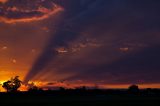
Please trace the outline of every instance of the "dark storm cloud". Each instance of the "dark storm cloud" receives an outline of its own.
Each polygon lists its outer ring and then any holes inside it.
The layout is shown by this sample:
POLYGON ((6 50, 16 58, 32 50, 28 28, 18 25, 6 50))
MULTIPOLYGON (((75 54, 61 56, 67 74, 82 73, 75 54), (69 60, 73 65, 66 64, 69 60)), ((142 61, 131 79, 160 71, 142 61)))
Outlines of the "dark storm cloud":
POLYGON ((160 72, 158 71, 160 68, 159 64, 160 56, 159 57, 160 50, 160 46, 156 45, 155 46, 147 48, 135 53, 130 53, 126 55, 126 56, 115 61, 109 64, 105 64, 105 62, 101 64, 98 64, 99 62, 99 60, 97 64, 92 65, 87 65, 86 63, 77 65, 75 66, 70 66, 70 70, 77 70, 81 73, 79 73, 76 75, 64 80, 72 80, 85 79, 94 81, 98 81, 103 80, 105 84, 106 83, 123 83, 127 84, 134 83, 159 83, 160 81, 159 76, 160 72), (86 68, 81 68, 81 67, 85 67, 86 68))
MULTIPOLYGON (((26 80, 30 80, 29 79, 34 77, 39 71, 44 69, 49 63, 49 62, 53 61, 57 54, 57 51, 53 50, 57 47, 59 47, 63 46, 67 47, 68 43, 75 40, 76 39, 80 36, 81 31, 85 29, 87 25, 86 26, 82 26, 79 24, 75 25, 75 28, 69 29, 66 28, 66 25, 68 28, 68 24, 71 24, 72 24, 71 22, 69 23, 68 22, 68 20, 71 20, 78 16, 79 14, 83 13, 85 9, 79 10, 79 8, 74 8, 72 9, 74 10, 70 10, 73 8, 67 10, 65 11, 67 11, 66 15, 67 16, 63 18, 64 20, 62 21, 67 22, 67 23, 62 23, 59 27, 58 31, 54 34, 53 38, 50 39, 49 43, 40 57, 36 61, 28 75, 26 76, 26 80), (76 9, 77 9, 78 12, 75 12, 76 9), (68 14, 72 13, 72 14, 68 16, 68 14)), ((79 4, 79 2, 74 2, 77 4, 73 4, 78 6, 76 7, 82 7, 79 4)), ((72 5, 72 2, 71 3, 72 5)))
POLYGON ((159 54, 159 39, 160 41, 159 32, 160 24, 159 17, 160 19, 159 10, 160 10, 159 6, 160 2, 156 0, 151 1, 149 0, 140 0, 142 1, 134 0, 108 0, 97 0, 91 1, 89 0, 85 2, 84 0, 74 1, 76 0, 70 0, 68 8, 64 3, 65 10, 64 17, 61 23, 58 27, 56 32, 49 42, 41 56, 36 60, 34 64, 26 78, 26 81, 33 78, 42 71, 46 70, 52 70, 56 69, 59 71, 53 71, 59 74, 69 73, 73 72, 75 74, 63 80, 77 80, 81 79, 86 80, 93 82, 103 80, 108 83, 138 83, 139 81, 147 83, 151 83, 158 82, 158 73, 159 65, 158 67, 159 54), (77 45, 77 41, 84 38, 85 39, 95 39, 96 43, 99 42, 101 46, 84 47, 84 43, 82 51, 75 53, 64 54, 61 63, 54 63, 55 61, 60 60, 59 55, 55 48, 62 47, 66 48, 66 50, 72 47, 69 43, 74 42, 73 45, 77 45), (153 80, 150 75, 154 76, 153 80), (87 34, 84 36, 83 34, 87 34))

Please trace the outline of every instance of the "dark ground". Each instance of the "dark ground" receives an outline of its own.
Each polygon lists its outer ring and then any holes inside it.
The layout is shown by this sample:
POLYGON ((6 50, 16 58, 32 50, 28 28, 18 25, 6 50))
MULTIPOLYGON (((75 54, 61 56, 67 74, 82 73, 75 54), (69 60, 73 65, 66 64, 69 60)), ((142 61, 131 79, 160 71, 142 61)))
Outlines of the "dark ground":
POLYGON ((157 92, 147 92, 149 91, 141 92, 136 92, 132 93, 125 91, 95 91, 90 90, 86 91, 38 91, 13 93, 1 93, 0 96, 0 106, 15 106, 13 105, 22 106, 82 106, 86 105, 91 106, 117 106, 121 105, 126 106, 138 106, 136 105, 145 106, 158 106, 156 105, 160 104, 160 94, 157 92))

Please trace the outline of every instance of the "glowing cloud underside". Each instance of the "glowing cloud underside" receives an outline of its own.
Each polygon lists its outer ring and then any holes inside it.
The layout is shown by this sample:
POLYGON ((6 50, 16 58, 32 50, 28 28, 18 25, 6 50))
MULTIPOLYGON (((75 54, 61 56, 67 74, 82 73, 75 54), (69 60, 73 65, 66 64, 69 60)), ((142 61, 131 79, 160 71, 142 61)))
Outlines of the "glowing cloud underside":
MULTIPOLYGON (((51 3, 51 4, 49 8, 48 7, 39 5, 38 7, 34 8, 29 8, 31 9, 16 7, 17 6, 12 7, 8 7, 2 6, 0 5, 1 12, 0 13, 1 14, 3 15, 0 15, 0 22, 9 23, 13 23, 26 22, 30 22, 43 20, 49 18, 49 17, 54 15, 64 10, 63 9, 61 6, 60 6, 52 2, 51 3)), ((8 3, 9 1, 8 2, 5 0, 0 0, 0 3, 8 3)), ((1 4, 4 5, 6 4, 1 4)))
POLYGON ((5 3, 9 0, 0 0, 0 3, 5 3))

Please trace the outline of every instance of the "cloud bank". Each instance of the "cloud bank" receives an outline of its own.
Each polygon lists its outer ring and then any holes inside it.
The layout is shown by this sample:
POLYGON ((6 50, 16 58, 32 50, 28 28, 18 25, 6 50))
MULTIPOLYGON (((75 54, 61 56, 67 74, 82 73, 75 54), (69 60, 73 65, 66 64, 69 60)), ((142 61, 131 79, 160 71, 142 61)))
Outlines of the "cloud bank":
MULTIPOLYGON (((60 80, 65 81, 63 80, 71 81, 75 82, 81 80, 82 83, 94 83, 113 84, 148 83, 159 83, 160 79, 158 78, 159 72, 158 73, 159 68, 158 63, 159 55, 159 39, 160 41, 159 33, 159 10, 160 10, 159 6, 160 2, 155 0, 155 2, 151 2, 150 0, 143 0, 139 1, 131 0, 114 0, 110 1, 106 0, 81 0, 77 1, 73 0, 53 0, 55 4, 62 6, 65 10, 56 27, 56 31, 53 31, 50 37, 46 46, 41 54, 35 61, 29 72, 26 76, 25 81, 33 80, 50 81, 60 80)), ((48 29, 52 30, 54 25, 50 25, 48 29)), ((34 13, 35 14, 30 16, 38 15, 34 13)), ((53 20, 49 20, 50 22, 53 20)))

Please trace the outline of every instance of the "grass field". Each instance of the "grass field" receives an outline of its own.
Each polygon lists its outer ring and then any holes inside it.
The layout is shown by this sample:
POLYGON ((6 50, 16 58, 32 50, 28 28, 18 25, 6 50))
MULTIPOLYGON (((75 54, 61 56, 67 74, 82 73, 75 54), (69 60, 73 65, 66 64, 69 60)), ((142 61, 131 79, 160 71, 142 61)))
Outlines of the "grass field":
POLYGON ((60 95, 52 93, 43 94, 35 93, 31 94, 27 94, 23 93, 24 94, 1 94, 0 97, 0 106, 7 106, 11 105, 24 106, 82 106, 86 105, 91 106, 122 106, 138 106, 136 105, 145 106, 157 106, 157 104, 160 104, 160 96, 156 96, 134 95, 72 95, 67 94, 63 95, 60 95))

